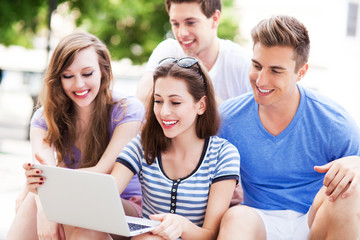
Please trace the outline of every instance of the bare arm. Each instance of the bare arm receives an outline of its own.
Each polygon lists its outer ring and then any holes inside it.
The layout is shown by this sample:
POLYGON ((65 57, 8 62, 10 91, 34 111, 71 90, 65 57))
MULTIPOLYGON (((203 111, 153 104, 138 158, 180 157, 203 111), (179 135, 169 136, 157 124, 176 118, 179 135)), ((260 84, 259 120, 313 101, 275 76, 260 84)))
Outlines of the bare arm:
POLYGON ((40 155, 44 160, 46 165, 51 165, 55 166, 56 164, 55 154, 54 153, 55 149, 43 140, 47 136, 47 131, 41 128, 33 127, 30 130, 30 141, 32 149, 32 158, 34 162, 38 162, 37 161, 35 157, 35 154, 40 154, 40 155))
POLYGON ((177 239, 180 235, 185 240, 203 240, 216 239, 219 229, 221 219, 223 215, 228 208, 235 188, 235 180, 224 180, 213 184, 210 189, 209 198, 204 221, 203 227, 199 227, 184 217, 176 214, 162 214, 152 215, 150 218, 161 221, 161 224, 151 232, 165 239, 177 239))
POLYGON ((126 187, 130 182, 134 174, 131 170, 122 164, 118 162, 116 162, 112 170, 111 175, 114 177, 120 194, 124 191, 126 187))
POLYGON ((110 173, 115 163, 117 157, 127 143, 138 134, 141 128, 141 121, 133 121, 131 122, 123 123, 116 127, 113 133, 113 135, 105 151, 96 166, 90 168, 86 168, 85 170, 98 172, 103 173, 110 173))
MULTIPOLYGON (((38 152, 42 157, 42 164, 52 165, 54 166, 56 165, 56 161, 54 152, 54 148, 44 141, 45 136, 46 138, 47 131, 41 128, 33 127, 30 130, 30 141, 32 149, 32 156, 33 162, 38 162, 35 156, 38 152)), ((36 217, 37 221, 36 225, 37 229, 37 234, 39 238, 44 239, 53 237, 57 237, 60 239, 65 239, 63 228, 59 224, 51 222, 47 220, 43 211, 42 206, 39 199, 37 195, 33 195, 35 196, 29 201, 35 201, 36 207, 37 216, 36 217)), ((25 197, 29 191, 30 184, 25 188, 27 192, 23 196, 25 197)), ((17 200, 17 207, 19 207, 22 202, 17 200)))
POLYGON ((147 106, 147 103, 149 100, 153 85, 153 73, 152 71, 148 71, 143 75, 138 84, 136 91, 136 97, 145 105, 143 106, 147 106))
MULTIPOLYGON (((221 220, 225 212, 229 207, 232 196, 235 188, 236 182, 235 180, 225 180, 223 181, 217 182, 212 185, 210 189, 209 195, 209 199, 208 203, 204 222, 203 226, 202 231, 198 231, 197 234, 190 229, 182 234, 182 239, 216 239, 219 229, 221 220)), ((193 225, 194 228, 198 226, 193 225)))
MULTIPOLYGON (((110 173, 114 165, 116 159, 118 155, 126 144, 139 133, 141 126, 141 121, 133 121, 131 122, 123 123, 116 127, 108 145, 96 166, 84 169, 85 170, 103 173, 110 173)), ((49 165, 56 165, 56 162, 54 152, 54 148, 52 147, 43 140, 47 134, 46 130, 39 128, 31 128, 30 132, 30 136, 32 148, 33 159, 35 160, 35 153, 39 154, 44 161, 44 164, 49 165)))

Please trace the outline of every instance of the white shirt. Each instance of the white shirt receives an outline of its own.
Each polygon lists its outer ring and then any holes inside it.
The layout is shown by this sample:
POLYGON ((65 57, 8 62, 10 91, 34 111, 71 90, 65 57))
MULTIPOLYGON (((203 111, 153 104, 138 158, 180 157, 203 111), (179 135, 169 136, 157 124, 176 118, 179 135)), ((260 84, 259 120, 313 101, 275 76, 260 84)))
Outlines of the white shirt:
MULTIPOLYGON (((238 96, 251 90, 251 86, 249 80, 248 71, 251 63, 250 58, 250 54, 241 46, 229 40, 219 39, 220 44, 218 56, 214 65, 209 72, 215 90, 215 94, 224 100, 238 96)), ((150 57, 146 69, 149 71, 154 71, 160 60, 161 60, 167 57, 174 57, 178 59, 187 56, 179 44, 176 39, 166 39, 157 46, 150 57)))

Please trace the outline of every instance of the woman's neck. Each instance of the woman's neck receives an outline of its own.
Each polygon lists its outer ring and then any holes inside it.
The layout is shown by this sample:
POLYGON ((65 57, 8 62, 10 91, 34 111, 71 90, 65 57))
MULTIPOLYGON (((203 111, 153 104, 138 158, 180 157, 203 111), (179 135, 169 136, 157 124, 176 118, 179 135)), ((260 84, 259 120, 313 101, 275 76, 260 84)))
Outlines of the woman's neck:
POLYGON ((162 153, 162 163, 163 169, 166 175, 171 179, 175 179, 184 178, 190 175, 194 171, 200 160, 205 140, 199 138, 195 135, 197 137, 188 138, 190 137, 179 137, 172 139, 169 147, 166 151, 162 153))
POLYGON ((84 122, 85 123, 87 124, 90 121, 91 115, 93 111, 93 107, 91 104, 90 106, 84 107, 82 107, 76 106, 76 122, 79 123, 83 123, 81 124, 82 126, 84 122))
POLYGON ((76 136, 75 145, 78 149, 82 149, 81 148, 84 143, 86 136, 86 134, 89 130, 91 118, 92 110, 93 112, 92 107, 81 108, 77 107, 76 112, 76 124, 75 122, 76 130, 76 136))

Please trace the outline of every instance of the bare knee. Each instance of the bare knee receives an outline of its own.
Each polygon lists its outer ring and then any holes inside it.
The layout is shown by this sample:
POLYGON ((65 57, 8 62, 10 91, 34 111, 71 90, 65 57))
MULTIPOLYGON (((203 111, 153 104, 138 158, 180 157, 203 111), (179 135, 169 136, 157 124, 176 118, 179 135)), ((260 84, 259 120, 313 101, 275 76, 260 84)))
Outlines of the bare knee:
POLYGON ((343 198, 339 198, 334 202, 329 201, 327 196, 321 190, 316 197, 309 215, 309 222, 310 230, 309 239, 360 239, 360 230, 358 227, 360 224, 360 192, 358 187, 352 194, 344 199, 343 198))
POLYGON ((255 210, 249 207, 245 206, 237 206, 229 209, 224 215, 221 222, 220 230, 218 239, 234 239, 234 236, 242 235, 242 239, 266 239, 266 234, 265 227, 262 220, 255 210))
POLYGON ((38 239, 37 232, 37 208, 35 202, 34 196, 30 192, 27 196, 22 203, 19 208, 8 231, 6 239, 8 240, 17 239, 38 239))
POLYGON ((136 236, 131 238, 133 240, 162 240, 163 238, 159 236, 155 235, 152 234, 148 232, 149 233, 146 233, 139 235, 136 236))
POLYGON ((67 239, 74 240, 82 240, 91 239, 106 240, 110 240, 112 239, 109 234, 92 230, 80 228, 74 227, 69 235, 67 233, 67 239))

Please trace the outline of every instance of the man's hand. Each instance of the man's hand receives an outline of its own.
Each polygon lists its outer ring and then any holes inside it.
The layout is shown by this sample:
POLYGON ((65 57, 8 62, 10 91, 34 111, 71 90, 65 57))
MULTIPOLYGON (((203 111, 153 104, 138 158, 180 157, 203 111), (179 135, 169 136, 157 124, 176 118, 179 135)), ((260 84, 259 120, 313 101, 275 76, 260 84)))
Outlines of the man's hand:
POLYGON ((325 193, 329 198, 330 201, 334 201, 341 195, 342 198, 345 198, 351 194, 355 189, 359 183, 360 179, 360 156, 348 156, 333 161, 329 163, 322 166, 315 166, 314 169, 318 172, 322 173, 326 173, 323 184, 327 188, 325 193))

